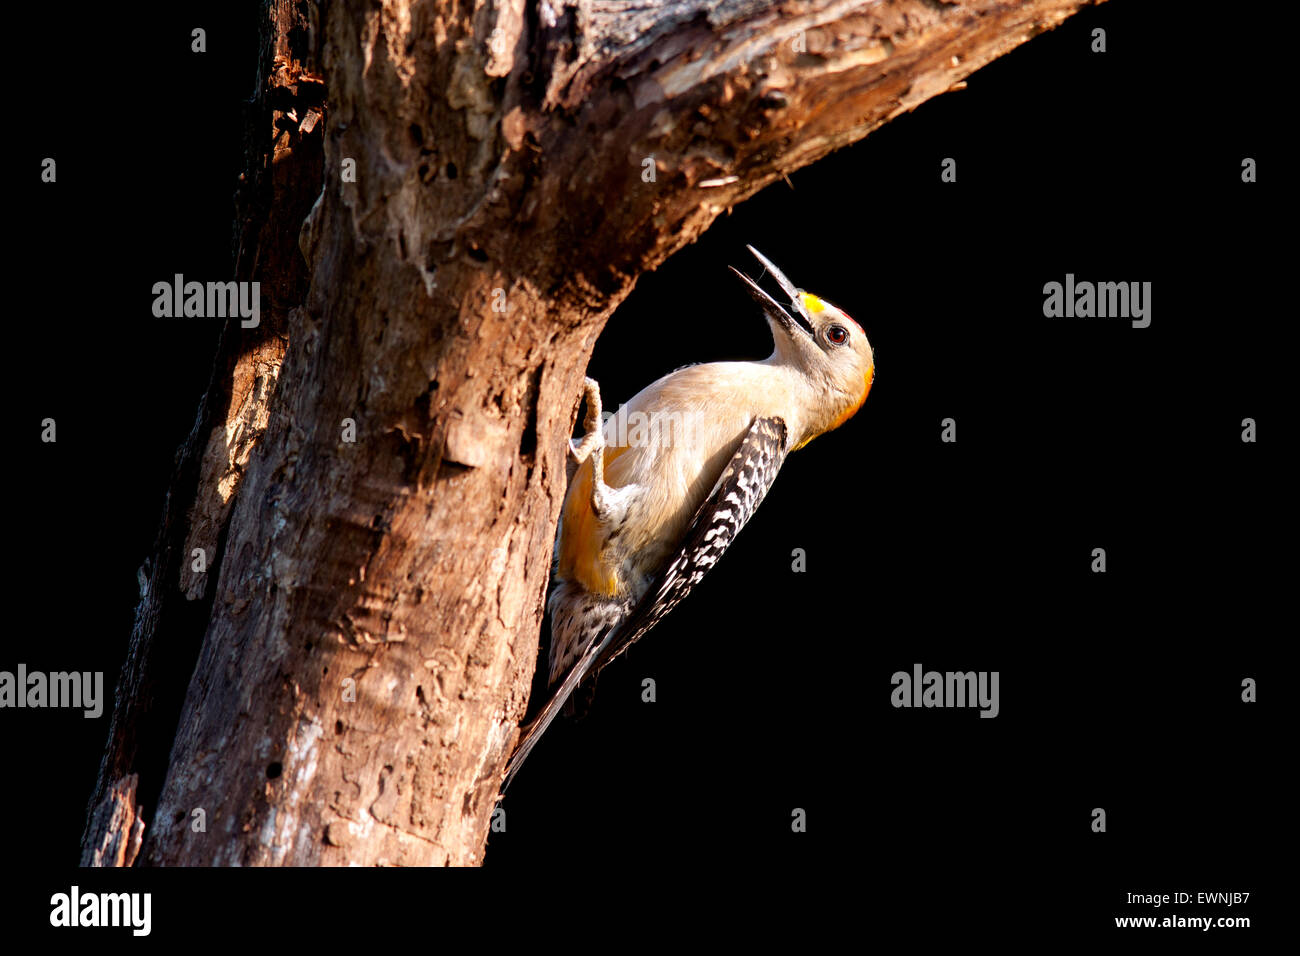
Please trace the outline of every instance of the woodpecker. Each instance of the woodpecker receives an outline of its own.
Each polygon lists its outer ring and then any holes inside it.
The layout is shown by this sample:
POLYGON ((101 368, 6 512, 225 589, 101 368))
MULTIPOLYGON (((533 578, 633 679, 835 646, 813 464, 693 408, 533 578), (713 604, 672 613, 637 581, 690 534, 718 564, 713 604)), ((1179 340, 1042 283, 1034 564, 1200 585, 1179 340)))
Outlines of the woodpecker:
POLYGON ((846 422, 864 403, 874 379, 874 353, 862 328, 841 309, 794 286, 773 263, 751 246, 750 250, 791 301, 789 312, 744 273, 732 268, 767 317, 775 349, 766 360, 691 365, 664 376, 635 395, 613 418, 602 424, 599 386, 589 377, 585 383, 584 437, 569 450, 577 465, 565 498, 555 546, 554 587, 548 605, 552 621, 548 701, 524 729, 508 765, 503 791, 569 697, 671 611, 715 564, 765 496, 788 453, 846 422))

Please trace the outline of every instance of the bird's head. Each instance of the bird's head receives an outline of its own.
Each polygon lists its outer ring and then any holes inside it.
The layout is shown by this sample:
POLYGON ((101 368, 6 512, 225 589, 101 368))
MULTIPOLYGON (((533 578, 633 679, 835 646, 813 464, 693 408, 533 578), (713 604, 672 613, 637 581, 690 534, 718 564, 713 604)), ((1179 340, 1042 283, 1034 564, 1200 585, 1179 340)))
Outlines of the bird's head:
POLYGON ((766 316, 773 333, 775 350, 772 360, 798 369, 810 382, 820 403, 819 414, 809 423, 810 431, 801 444, 844 423, 863 405, 874 379, 874 357, 872 348, 862 328, 841 309, 818 297, 795 287, 773 263, 750 245, 749 250, 775 279, 790 300, 793 311, 787 311, 747 276, 733 268, 766 316))

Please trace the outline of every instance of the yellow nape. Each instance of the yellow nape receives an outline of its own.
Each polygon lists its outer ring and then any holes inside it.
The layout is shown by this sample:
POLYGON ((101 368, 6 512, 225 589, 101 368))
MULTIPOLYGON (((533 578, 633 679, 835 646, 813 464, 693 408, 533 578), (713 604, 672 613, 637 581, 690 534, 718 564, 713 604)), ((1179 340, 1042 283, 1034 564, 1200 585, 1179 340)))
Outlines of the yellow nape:
MULTIPOLYGON (((577 582, 586 590, 594 594, 609 597, 617 595, 620 589, 617 567, 605 564, 603 550, 604 536, 591 506, 592 474, 591 462, 589 458, 581 464, 575 474, 563 511, 558 567, 558 577, 577 582)), ((613 486, 608 470, 611 464, 631 446, 606 447, 604 454, 607 482, 613 486)))
POLYGON ((803 292, 802 295, 803 302, 808 311, 814 313, 818 313, 825 310, 825 304, 816 296, 807 292, 803 292))

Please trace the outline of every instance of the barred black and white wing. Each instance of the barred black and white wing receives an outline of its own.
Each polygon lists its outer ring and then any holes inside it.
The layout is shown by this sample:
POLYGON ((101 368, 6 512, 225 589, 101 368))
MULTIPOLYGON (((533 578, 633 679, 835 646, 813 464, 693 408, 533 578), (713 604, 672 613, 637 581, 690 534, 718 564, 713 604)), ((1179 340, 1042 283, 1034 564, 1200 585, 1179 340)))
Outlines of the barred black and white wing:
POLYGON ((577 687, 627 649, 676 606, 717 562, 764 499, 787 455, 787 426, 780 417, 756 419, 703 504, 695 513, 680 546, 627 617, 592 643, 556 688, 547 703, 525 729, 509 763, 502 789, 507 787, 533 747, 577 687))
POLYGON ((591 672, 596 673, 647 632, 678 604, 716 563, 751 517, 769 490, 786 456, 787 427, 781 418, 762 418, 753 423, 706 500, 693 517, 680 547, 629 615, 603 642, 605 646, 595 659, 591 672))

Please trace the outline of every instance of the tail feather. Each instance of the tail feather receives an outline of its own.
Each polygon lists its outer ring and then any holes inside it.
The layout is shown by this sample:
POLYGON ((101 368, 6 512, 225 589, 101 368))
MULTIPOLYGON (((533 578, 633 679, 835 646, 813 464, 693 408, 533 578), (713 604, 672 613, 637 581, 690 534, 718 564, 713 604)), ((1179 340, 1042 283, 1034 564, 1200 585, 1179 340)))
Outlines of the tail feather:
POLYGON ((587 675, 611 635, 606 635, 604 640, 594 640, 553 692, 546 704, 524 728, 514 753, 509 761, 501 789, 503 794, 545 731, 558 715, 575 690, 587 675))
POLYGON ((588 676, 575 690, 563 708, 564 718, 577 722, 584 720, 589 714, 594 704, 595 695, 598 673, 593 670, 588 676))
POLYGON ((542 708, 524 727, 508 766, 502 789, 503 793, 546 729, 562 711, 567 716, 582 717, 590 708, 594 694, 596 673, 607 661, 597 663, 600 654, 621 630, 621 625, 632 609, 631 602, 626 599, 593 597, 571 582, 560 581, 548 601, 551 618, 551 647, 549 657, 550 697, 542 708))

